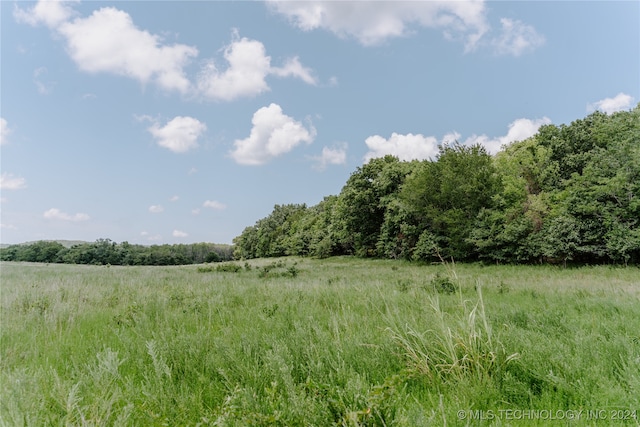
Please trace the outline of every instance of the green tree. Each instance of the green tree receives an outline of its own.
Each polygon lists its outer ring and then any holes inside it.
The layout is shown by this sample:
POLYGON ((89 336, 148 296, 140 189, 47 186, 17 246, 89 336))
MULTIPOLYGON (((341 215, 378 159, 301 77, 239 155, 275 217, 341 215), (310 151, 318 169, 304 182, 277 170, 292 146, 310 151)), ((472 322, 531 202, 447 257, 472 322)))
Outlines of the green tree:
POLYGON ((411 170, 411 164, 406 162, 400 162, 397 157, 388 155, 381 158, 375 158, 357 169, 350 177, 341 192, 335 205, 333 223, 337 241, 344 253, 354 253, 360 256, 372 256, 378 254, 377 249, 381 227, 385 219, 385 214, 388 207, 411 170))
POLYGON ((478 215, 483 208, 491 207, 494 197, 500 189, 500 185, 491 156, 479 145, 471 146, 455 145, 440 147, 440 153, 436 162, 425 162, 410 175, 402 188, 401 197, 411 217, 411 221, 415 225, 414 236, 418 235, 418 240, 422 239, 420 254, 425 254, 426 249, 430 247, 434 250, 428 257, 437 256, 459 259, 470 259, 475 256, 473 243, 469 239, 478 215))

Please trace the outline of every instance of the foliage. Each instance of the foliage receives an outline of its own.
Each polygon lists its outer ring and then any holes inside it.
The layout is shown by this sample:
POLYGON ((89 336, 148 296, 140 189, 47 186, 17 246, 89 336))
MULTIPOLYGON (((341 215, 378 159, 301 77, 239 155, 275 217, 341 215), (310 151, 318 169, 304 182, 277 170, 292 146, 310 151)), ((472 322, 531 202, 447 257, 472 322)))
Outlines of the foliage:
POLYGON ((531 138, 513 143, 492 157, 480 146, 465 146, 457 143, 441 147, 436 160, 402 162, 391 156, 374 159, 356 169, 337 196, 329 196, 315 206, 294 205, 276 206, 270 216, 249 227, 235 240, 237 257, 250 259, 255 257, 293 255, 324 257, 335 255, 354 254, 359 256, 426 261, 437 261, 441 258, 471 261, 481 260, 500 263, 607 263, 640 264, 640 103, 635 109, 609 115, 597 112, 567 125, 545 125, 531 138))
POLYGON ((80 243, 67 248, 56 242, 41 241, 29 244, 9 246, 0 250, 0 259, 4 261, 13 261, 103 265, 179 265, 230 260, 232 256, 232 248, 227 245, 204 243, 169 245, 154 245, 150 246, 134 245, 124 242, 119 244, 108 239, 99 239, 93 243, 80 243))

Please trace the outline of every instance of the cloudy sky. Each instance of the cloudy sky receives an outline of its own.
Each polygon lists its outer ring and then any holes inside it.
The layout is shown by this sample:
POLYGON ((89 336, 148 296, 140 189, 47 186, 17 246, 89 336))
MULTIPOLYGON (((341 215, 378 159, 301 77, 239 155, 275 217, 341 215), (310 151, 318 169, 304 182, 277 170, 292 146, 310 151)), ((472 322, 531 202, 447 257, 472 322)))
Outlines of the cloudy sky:
POLYGON ((640 100, 640 3, 636 1, 488 2, 482 0, 456 1, 367 2, 307 1, 228 2, 200 1, 31 2, 2 0, 1 6, 1 243, 51 239, 93 240, 101 238, 145 244, 201 242, 229 243, 248 225, 269 214, 275 204, 298 203, 317 204, 325 195, 338 194, 351 173, 369 159, 392 153, 405 160, 433 158, 441 142, 481 143, 494 153, 504 144, 531 136, 542 123, 567 124, 597 109, 609 113, 634 107, 640 100))

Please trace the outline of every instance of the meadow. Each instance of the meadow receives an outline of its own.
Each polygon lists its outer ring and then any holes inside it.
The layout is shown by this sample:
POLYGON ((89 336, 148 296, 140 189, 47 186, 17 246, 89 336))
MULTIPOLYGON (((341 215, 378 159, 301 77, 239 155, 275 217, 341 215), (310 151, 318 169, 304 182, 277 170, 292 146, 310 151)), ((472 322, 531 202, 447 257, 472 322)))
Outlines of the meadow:
POLYGON ((170 267, 116 267, 2 262, 1 267, 0 426, 421 426, 640 425, 640 269, 633 267, 484 266, 479 264, 422 265, 409 262, 338 257, 323 259, 288 258, 170 267))

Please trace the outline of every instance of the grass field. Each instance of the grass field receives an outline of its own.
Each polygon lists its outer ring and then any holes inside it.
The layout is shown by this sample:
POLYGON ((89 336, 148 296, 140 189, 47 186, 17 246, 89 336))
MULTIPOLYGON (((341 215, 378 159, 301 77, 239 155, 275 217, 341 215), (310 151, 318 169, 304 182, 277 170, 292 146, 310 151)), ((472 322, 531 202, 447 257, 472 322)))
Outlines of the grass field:
POLYGON ((204 266, 158 267, 116 267, 1 263, 0 422, 2 426, 223 426, 276 425, 285 426, 640 425, 640 269, 601 266, 570 269, 546 266, 419 265, 395 261, 332 258, 325 260, 286 258, 204 266))

